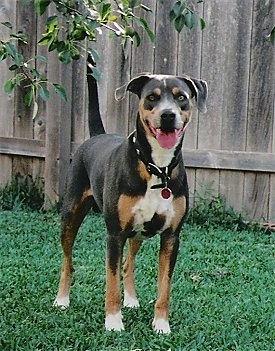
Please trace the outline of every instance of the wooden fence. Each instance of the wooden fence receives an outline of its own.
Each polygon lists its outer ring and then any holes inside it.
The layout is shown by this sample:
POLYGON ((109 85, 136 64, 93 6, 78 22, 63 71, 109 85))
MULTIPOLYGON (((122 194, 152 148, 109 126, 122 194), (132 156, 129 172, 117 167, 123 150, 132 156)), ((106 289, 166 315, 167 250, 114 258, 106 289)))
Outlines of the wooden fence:
MULTIPOLYGON (((267 8, 263 0, 205 0, 203 4, 193 3, 194 8, 201 13, 207 25, 203 32, 199 29, 185 30, 179 35, 173 29, 167 16, 168 1, 162 5, 148 0, 148 4, 153 7, 155 16, 148 12, 148 21, 156 33, 156 47, 152 47, 147 38, 143 38, 141 47, 137 48, 130 45, 122 48, 116 38, 112 39, 103 33, 98 39, 96 46, 101 58, 99 66, 102 75, 99 85, 100 105, 104 123, 108 131, 126 135, 135 128, 137 99, 132 95, 120 102, 114 100, 114 89, 124 83, 137 73, 146 71, 158 73, 177 74, 185 73, 205 79, 209 85, 208 113, 204 114, 195 113, 187 131, 184 144, 184 156, 187 169, 191 194, 221 194, 225 196, 227 203, 251 218, 269 221, 275 221, 275 137, 274 104, 275 61, 274 48, 266 38, 275 21, 275 11, 272 0, 267 8)), ((51 81, 63 84, 68 91, 69 103, 62 102, 53 93, 49 103, 39 102, 39 113, 33 122, 31 108, 25 108, 22 104, 20 89, 7 96, 0 90, 0 184, 6 184, 16 173, 45 177, 45 194, 52 202, 63 192, 65 175, 71 156, 78 144, 88 137, 87 124, 87 97, 84 58, 68 66, 58 63, 55 54, 48 54, 46 48, 35 45, 43 28, 43 18, 37 18, 30 4, 19 1, 2 0, 0 4, 0 21, 12 22, 16 29, 28 32, 32 45, 29 53, 23 45, 22 49, 27 55, 42 54, 48 57, 48 62, 40 67, 51 81)), ((0 65, 1 86, 11 75, 3 61, 0 65)), ((2 30, 0 37, 7 34, 2 30)))

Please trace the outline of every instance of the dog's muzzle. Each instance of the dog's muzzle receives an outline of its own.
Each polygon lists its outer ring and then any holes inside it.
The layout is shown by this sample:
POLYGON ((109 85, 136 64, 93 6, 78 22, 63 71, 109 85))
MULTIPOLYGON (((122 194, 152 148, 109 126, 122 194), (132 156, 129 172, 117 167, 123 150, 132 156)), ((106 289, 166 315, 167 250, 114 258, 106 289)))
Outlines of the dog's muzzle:
POLYGON ((176 114, 171 111, 164 111, 161 115, 161 121, 160 119, 161 124, 160 125, 160 129, 164 132, 173 132, 175 129, 175 124, 176 114))

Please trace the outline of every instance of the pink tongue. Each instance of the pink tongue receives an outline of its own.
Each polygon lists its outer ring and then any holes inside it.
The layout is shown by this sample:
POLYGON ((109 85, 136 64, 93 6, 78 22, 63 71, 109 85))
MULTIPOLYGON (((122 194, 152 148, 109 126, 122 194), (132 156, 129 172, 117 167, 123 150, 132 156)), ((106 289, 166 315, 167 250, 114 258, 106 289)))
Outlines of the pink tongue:
POLYGON ((161 147, 164 148, 170 149, 170 148, 174 147, 177 142, 177 135, 176 131, 166 133, 162 131, 159 129, 157 129, 155 135, 158 142, 161 147))

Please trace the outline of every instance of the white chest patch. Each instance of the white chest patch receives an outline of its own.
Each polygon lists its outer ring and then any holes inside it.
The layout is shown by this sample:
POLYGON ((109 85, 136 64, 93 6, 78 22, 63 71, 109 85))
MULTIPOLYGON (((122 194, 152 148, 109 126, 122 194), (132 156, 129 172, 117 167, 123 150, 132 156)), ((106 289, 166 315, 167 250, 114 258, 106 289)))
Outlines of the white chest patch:
POLYGON ((141 240, 147 238, 141 234, 144 232, 144 223, 148 222, 152 219, 155 214, 164 215, 166 219, 164 225, 161 229, 162 231, 168 228, 174 215, 173 200, 173 194, 168 199, 164 199, 161 195, 161 189, 151 189, 151 186, 155 185, 160 183, 160 179, 153 175, 147 186, 147 190, 144 197, 138 201, 132 209, 132 212, 134 216, 133 228, 138 234, 133 238, 141 240))

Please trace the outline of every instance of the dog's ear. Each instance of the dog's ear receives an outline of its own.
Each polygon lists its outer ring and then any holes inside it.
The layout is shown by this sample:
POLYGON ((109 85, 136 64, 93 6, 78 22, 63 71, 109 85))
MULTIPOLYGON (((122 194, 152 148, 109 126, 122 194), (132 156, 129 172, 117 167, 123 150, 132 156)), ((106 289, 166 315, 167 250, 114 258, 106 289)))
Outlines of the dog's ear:
POLYGON ((180 76, 179 78, 183 80, 188 86, 191 90, 193 95, 195 98, 197 105, 198 110, 203 113, 207 112, 206 106, 206 102, 208 94, 208 89, 207 82, 203 80, 192 78, 188 76, 180 76))
POLYGON ((144 86, 148 81, 151 78, 149 73, 147 73, 136 76, 127 83, 120 87, 116 89, 115 94, 115 99, 118 101, 122 100, 125 96, 127 91, 130 91, 136 94, 140 99, 141 93, 141 92, 144 86))

